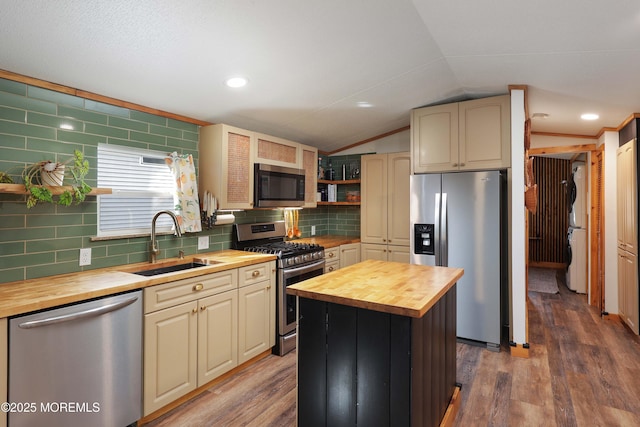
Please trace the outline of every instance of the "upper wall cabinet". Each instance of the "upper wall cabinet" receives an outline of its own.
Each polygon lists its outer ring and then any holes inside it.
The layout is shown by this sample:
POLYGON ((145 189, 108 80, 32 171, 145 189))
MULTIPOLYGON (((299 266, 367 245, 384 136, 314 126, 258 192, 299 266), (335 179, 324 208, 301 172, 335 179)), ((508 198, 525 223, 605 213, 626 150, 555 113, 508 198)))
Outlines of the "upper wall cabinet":
POLYGON ((259 163, 300 169, 305 168, 305 207, 316 207, 317 163, 317 149, 279 138, 237 128, 223 124, 202 127, 200 131, 199 156, 199 191, 201 196, 207 191, 217 198, 218 209, 253 209, 254 164, 259 163))
POLYGON ((302 155, 300 144, 291 141, 258 133, 255 133, 255 142, 256 146, 254 162, 293 168, 301 168, 302 155))
POLYGON ((421 173, 469 170, 497 169, 510 167, 510 95, 500 96, 423 108, 413 110, 411 117, 411 139, 412 173, 421 173))
POLYGON ((317 200, 316 196, 317 188, 317 180, 318 150, 314 147, 304 145, 300 145, 300 163, 305 172, 305 203, 303 207, 308 208, 313 208, 317 207, 317 200))
POLYGON ((253 176, 252 153, 255 148, 253 132, 247 131, 222 124, 201 127, 199 146, 199 191, 201 196, 207 191, 217 198, 218 209, 251 209, 253 205, 253 176))

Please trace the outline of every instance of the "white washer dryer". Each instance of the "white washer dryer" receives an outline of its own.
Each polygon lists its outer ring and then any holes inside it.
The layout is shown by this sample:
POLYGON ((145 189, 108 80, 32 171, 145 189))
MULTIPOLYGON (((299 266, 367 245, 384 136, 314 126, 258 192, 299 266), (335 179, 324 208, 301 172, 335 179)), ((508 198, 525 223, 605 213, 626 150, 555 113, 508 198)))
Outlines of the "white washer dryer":
POLYGON ((574 162, 572 169, 572 174, 571 185, 569 189, 570 193, 570 205, 569 226, 576 228, 587 228, 587 198, 586 173, 585 164, 581 162, 574 162))
POLYGON ((586 229, 576 228, 570 228, 568 234, 570 259, 566 277, 567 287, 571 290, 583 294, 587 293, 587 272, 586 229))

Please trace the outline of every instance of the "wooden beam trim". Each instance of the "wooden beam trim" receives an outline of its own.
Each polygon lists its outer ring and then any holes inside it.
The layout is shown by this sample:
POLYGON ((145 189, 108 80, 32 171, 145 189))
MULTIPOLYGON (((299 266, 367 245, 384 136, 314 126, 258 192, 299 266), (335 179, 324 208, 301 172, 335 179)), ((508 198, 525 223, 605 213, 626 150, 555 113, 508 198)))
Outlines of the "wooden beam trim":
POLYGON ((381 134, 380 134, 370 138, 354 143, 336 150, 330 151, 329 152, 318 150, 319 154, 326 155, 330 155, 352 148, 383 138, 389 136, 411 129, 409 125, 381 134))
POLYGON ((81 97, 87 99, 116 106, 130 109, 184 122, 194 124, 201 126, 211 125, 212 123, 156 109, 125 101, 101 95, 75 88, 70 87, 23 75, 0 69, 0 78, 14 81, 75 96, 81 97))
POLYGON ((561 146, 548 147, 534 148, 529 149, 529 155, 561 154, 562 153, 577 153, 595 151, 596 149, 596 144, 581 144, 583 145, 561 146))

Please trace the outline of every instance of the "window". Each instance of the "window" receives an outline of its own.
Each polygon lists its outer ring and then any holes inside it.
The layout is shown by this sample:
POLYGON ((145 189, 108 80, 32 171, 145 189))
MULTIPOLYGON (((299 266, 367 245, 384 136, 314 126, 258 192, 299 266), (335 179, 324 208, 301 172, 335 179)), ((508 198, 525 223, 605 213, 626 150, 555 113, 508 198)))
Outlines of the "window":
MULTIPOLYGON (((166 153, 155 151, 134 149, 115 145, 102 144, 98 145, 98 172, 97 181, 98 187, 104 187, 113 189, 113 194, 98 196, 98 237, 144 234, 150 233, 152 217, 160 210, 174 210, 175 181, 171 171, 165 162, 166 153)), ((156 225, 156 232, 171 232, 173 225, 172 220, 165 214, 158 218, 156 225)))

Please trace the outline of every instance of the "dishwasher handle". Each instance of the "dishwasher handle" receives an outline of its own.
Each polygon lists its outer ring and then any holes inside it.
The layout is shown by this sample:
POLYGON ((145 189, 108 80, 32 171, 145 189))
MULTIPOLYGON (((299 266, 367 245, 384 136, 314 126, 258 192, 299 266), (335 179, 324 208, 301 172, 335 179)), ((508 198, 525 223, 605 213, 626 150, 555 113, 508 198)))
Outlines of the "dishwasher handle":
POLYGON ((24 322, 19 324, 18 326, 23 329, 28 329, 46 326, 59 323, 94 317, 107 313, 112 312, 129 305, 138 300, 137 296, 128 299, 103 306, 82 311, 43 319, 24 322))

